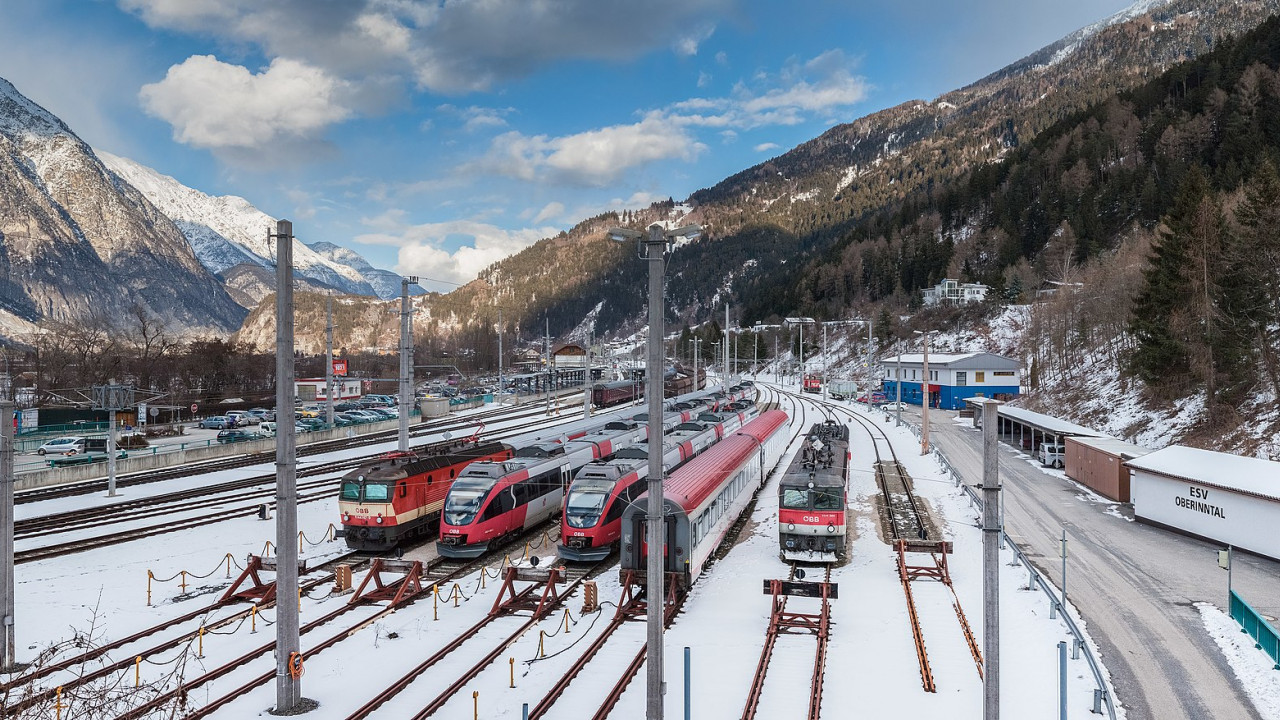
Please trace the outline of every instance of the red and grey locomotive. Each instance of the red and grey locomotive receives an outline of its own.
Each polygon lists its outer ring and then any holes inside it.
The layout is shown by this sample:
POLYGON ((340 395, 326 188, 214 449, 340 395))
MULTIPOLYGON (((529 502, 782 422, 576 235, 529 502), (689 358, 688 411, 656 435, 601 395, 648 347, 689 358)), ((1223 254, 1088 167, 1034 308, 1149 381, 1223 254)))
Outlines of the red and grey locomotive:
POLYGON ((503 460, 512 456, 512 446, 497 442, 477 444, 436 455, 420 456, 413 452, 393 452, 384 454, 345 475, 340 484, 339 510, 346 542, 350 548, 363 551, 389 550, 404 539, 429 532, 439 517, 442 504, 456 475, 472 462, 503 460))
POLYGON ((834 562, 845 555, 847 490, 849 457, 849 430, 847 425, 829 420, 812 426, 801 448, 779 482, 779 525, 781 553, 786 560, 818 562, 834 562))

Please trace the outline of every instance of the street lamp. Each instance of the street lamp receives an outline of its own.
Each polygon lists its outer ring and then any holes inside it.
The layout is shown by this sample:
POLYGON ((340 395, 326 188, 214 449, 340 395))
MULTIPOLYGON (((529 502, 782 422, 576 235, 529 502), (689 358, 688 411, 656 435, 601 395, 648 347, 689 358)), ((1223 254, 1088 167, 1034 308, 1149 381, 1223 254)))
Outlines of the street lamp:
POLYGON ((805 324, 811 324, 816 322, 813 318, 807 317, 790 317, 784 319, 784 324, 791 325, 799 325, 799 337, 800 341, 799 348, 799 357, 800 379, 801 390, 803 393, 804 371, 803 334, 803 328, 805 324))
POLYGON ((664 253, 677 238, 693 239, 701 234, 701 228, 694 224, 667 231, 657 223, 648 227, 647 234, 627 228, 613 228, 608 231, 610 239, 620 242, 639 241, 639 257, 648 260, 649 267, 647 391, 649 410, 648 430, 647 523, 646 535, 649 540, 646 574, 647 668, 647 720, 663 720, 663 631, 664 563, 665 551, 659 539, 665 537, 663 515, 662 421, 663 405, 662 378, 663 352, 663 291, 664 253))

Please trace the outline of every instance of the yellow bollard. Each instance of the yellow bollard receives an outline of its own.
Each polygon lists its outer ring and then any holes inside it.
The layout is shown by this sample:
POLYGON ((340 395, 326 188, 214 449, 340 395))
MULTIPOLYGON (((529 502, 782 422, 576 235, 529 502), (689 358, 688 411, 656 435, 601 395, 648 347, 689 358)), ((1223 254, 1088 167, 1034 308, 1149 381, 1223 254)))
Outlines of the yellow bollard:
POLYGON ((473 720, 478 720, 478 691, 473 691, 473 720))
POLYGON ((432 591, 433 599, 433 621, 438 621, 438 604, 439 594, 438 585, 433 585, 432 591))
POLYGON ((482 569, 481 581, 480 582, 481 589, 484 589, 486 587, 487 573, 487 566, 483 566, 482 569))
POLYGON ((452 591, 452 598, 454 602, 455 608, 459 607, 460 596, 461 596, 460 586, 455 582, 452 591))
POLYGON ((545 657, 544 645, 545 631, 540 630, 539 640, 538 657, 540 658, 545 657))
POLYGON ((524 560, 528 560, 530 547, 529 546, 529 542, 526 541, 525 545, 524 554, 524 560))
POLYGON ((56 690, 55 706, 56 712, 56 716, 57 720, 60 720, 61 716, 61 711, 62 707, 61 702, 62 690, 62 686, 58 686, 56 690))
POLYGON ((140 687, 140 665, 142 661, 141 656, 136 656, 135 661, 135 688, 140 687))
POLYGON ((256 633, 256 625, 257 605, 256 603, 251 606, 251 633, 256 633))
POLYGON ((515 688, 514 679, 514 657, 509 657, 510 673, 510 688, 515 688))
POLYGON ((233 558, 231 554, 227 552, 226 557, 226 578, 229 579, 231 578, 231 566, 233 558))
POLYGON ((302 609, 302 591, 300 587, 298 593, 298 609, 300 613, 302 609))
POLYGON ((511 562, 509 552, 504 558, 502 566, 500 567, 500 571, 504 567, 508 566, 512 564, 511 562))
POLYGON ((205 630, 204 626, 201 626, 198 630, 198 649, 197 658, 203 658, 203 637, 205 630))
POLYGON ((299 530, 298 537, 298 550, 299 554, 302 554, 304 550, 303 545, 303 532, 299 530))
POLYGON ((187 585, 186 578, 187 573, 184 569, 181 573, 181 579, 180 586, 183 594, 185 594, 187 585))
POLYGON ((566 607, 564 615, 564 629, 567 635, 571 632, 570 627, 570 616, 569 611, 566 607))
POLYGON ((147 605, 151 607, 152 601, 152 581, 154 578, 152 571, 148 570, 147 573, 148 577, 147 582, 147 605))

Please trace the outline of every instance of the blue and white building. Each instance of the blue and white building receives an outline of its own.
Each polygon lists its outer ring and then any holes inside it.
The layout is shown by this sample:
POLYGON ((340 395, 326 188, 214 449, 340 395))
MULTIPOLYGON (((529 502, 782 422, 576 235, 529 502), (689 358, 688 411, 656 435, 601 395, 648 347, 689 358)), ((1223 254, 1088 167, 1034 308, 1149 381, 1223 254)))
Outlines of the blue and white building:
POLYGON ((882 383, 887 400, 891 402, 897 399, 898 385, 901 384, 901 400, 908 404, 923 405, 927 385, 931 408, 962 409, 967 398, 988 397, 1003 400, 1011 399, 1019 394, 1021 363, 1015 359, 984 352, 955 354, 930 353, 928 357, 928 379, 924 378, 924 356, 920 354, 907 354, 881 359, 881 371, 882 383))

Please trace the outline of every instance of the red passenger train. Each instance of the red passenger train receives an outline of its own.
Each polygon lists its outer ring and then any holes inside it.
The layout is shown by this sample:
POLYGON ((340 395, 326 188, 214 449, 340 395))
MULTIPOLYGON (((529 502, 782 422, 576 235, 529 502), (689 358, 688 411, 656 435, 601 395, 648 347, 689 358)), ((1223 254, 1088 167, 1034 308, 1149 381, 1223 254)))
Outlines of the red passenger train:
MULTIPOLYGON (((648 445, 638 444, 620 452, 612 461, 592 463, 581 470, 569 488, 561 521, 561 542, 557 552, 562 559, 573 561, 596 561, 607 556, 621 535, 621 519, 625 507, 645 491, 648 475, 648 445)), ((683 422, 663 439, 663 474, 682 466, 740 427, 744 418, 754 417, 755 409, 724 413, 720 416, 705 412, 699 420, 683 422)))
MULTIPOLYGON (((779 432, 789 419, 784 411, 771 409, 672 474, 664 484, 664 515, 666 525, 664 551, 666 572, 682 587, 688 587, 703 571, 711 554, 724 538, 733 522, 741 515, 755 492, 778 461, 787 444, 786 433, 779 432)), ((648 501, 647 491, 638 497, 622 512, 621 575, 623 582, 644 582, 648 548, 644 530, 648 501)))
POLYGON ((512 457, 513 447, 497 442, 473 445, 441 454, 420 457, 416 452, 391 452, 380 456, 345 475, 340 484, 339 510, 347 547, 363 551, 385 551, 404 540, 433 530, 446 495, 456 475, 472 462, 479 460, 498 461, 512 457))
POLYGON ((834 563, 845 555, 847 490, 849 457, 849 429, 847 425, 829 420, 811 427, 802 447, 779 482, 779 527, 781 552, 784 560, 834 563))

